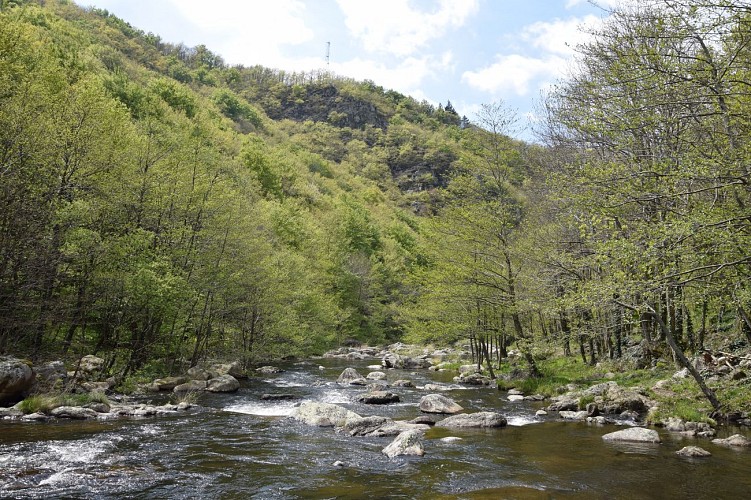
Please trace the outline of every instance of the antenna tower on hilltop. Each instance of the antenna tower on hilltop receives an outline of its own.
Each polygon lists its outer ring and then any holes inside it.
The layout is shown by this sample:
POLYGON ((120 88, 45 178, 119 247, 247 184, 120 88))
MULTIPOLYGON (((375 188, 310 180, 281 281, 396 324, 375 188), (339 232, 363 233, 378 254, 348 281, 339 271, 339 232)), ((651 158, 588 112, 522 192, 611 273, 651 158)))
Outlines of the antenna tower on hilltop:
POLYGON ((326 56, 325 56, 327 68, 329 67, 330 59, 330 50, 331 42, 329 41, 325 43, 327 43, 326 50, 326 56))

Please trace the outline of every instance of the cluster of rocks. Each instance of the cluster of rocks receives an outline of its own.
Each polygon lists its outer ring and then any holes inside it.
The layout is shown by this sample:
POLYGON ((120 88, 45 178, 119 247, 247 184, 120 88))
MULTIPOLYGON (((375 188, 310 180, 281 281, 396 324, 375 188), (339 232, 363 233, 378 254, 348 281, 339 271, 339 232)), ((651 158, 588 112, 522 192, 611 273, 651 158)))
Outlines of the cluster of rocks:
POLYGON ((157 406, 150 404, 120 404, 92 403, 81 406, 59 406, 46 413, 40 412, 25 414, 20 410, 14 407, 10 408, 0 408, 0 418, 15 419, 26 421, 45 421, 51 419, 61 419, 84 420, 98 419, 103 420, 125 417, 147 417, 173 415, 187 411, 195 406, 186 402, 177 404, 166 404, 157 406))
POLYGON ((402 455, 424 456, 423 436, 431 425, 447 428, 494 428, 506 426, 507 421, 501 414, 494 412, 478 412, 469 414, 459 413, 463 408, 442 395, 432 394, 424 396, 420 403, 420 409, 425 412, 445 415, 449 413, 456 413, 436 421, 431 418, 419 418, 412 421, 395 421, 391 418, 380 416, 362 416, 344 407, 330 403, 304 402, 293 411, 292 418, 308 425, 322 427, 333 427, 338 431, 354 437, 394 437, 396 438, 381 451, 390 458, 402 455))
POLYGON ((552 403, 547 407, 547 411, 556 411, 563 419, 578 420, 587 420, 599 423, 612 422, 615 417, 637 421, 647 414, 657 404, 652 400, 640 388, 625 388, 620 386, 614 381, 609 381, 583 389, 572 388, 564 394, 552 398, 552 403))
POLYGON ((343 347, 327 352, 323 357, 356 360, 364 360, 378 357, 381 361, 381 366, 386 369, 404 369, 408 370, 419 369, 435 369, 435 362, 439 363, 446 357, 459 355, 454 349, 445 349, 433 350, 422 348, 412 345, 400 343, 396 343, 383 348, 364 346, 351 346, 343 347))
MULTIPOLYGON (((465 410, 453 400, 441 394, 432 393, 422 397, 418 406, 423 415, 410 421, 395 421, 390 418, 381 416, 370 416, 364 417, 342 406, 326 403, 306 402, 297 407, 291 417, 308 425, 323 427, 332 427, 351 436, 389 437, 395 436, 394 440, 382 450, 389 458, 401 455, 413 455, 420 456, 424 454, 423 438, 424 432, 432 426, 449 428, 480 427, 489 428, 506 426, 506 420, 500 413, 491 412, 461 413, 465 410)), ((356 398, 361 403, 376 405, 393 403, 400 401, 399 395, 385 390, 390 387, 386 381, 386 374, 381 371, 373 371, 364 377, 352 367, 343 370, 337 380, 340 385, 366 386, 368 390, 356 398)), ((414 387, 413 382, 401 378, 392 384, 397 387, 414 387)), ((381 367, 373 365, 373 369, 381 367)))
POLYGON ((236 392, 240 387, 239 379, 248 378, 246 374, 239 363, 216 364, 210 367, 191 367, 185 375, 156 379, 144 388, 151 392, 170 391, 179 393, 205 391, 219 393, 227 393, 236 392))

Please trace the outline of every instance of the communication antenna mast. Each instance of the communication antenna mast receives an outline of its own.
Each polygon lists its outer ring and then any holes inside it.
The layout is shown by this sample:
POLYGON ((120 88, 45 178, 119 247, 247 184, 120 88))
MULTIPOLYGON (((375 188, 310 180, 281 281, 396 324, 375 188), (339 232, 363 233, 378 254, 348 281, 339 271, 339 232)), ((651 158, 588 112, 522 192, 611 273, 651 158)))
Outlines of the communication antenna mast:
POLYGON ((327 43, 326 50, 326 56, 325 56, 327 68, 329 67, 330 59, 330 50, 331 42, 329 41, 325 43, 327 43))

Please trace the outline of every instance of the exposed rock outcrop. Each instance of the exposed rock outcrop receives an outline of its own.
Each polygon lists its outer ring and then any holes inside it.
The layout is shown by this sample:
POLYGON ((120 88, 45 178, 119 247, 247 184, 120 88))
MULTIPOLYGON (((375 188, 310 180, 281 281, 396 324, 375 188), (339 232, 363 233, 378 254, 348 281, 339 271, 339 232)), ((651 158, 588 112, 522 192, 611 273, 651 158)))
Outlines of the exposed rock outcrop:
POLYGON ((458 405, 455 401, 445 396, 438 394, 429 394, 421 398, 419 405, 419 409, 423 412, 428 413, 451 414, 455 414, 464 410, 462 406, 458 405))
POLYGON ((478 412, 470 414, 462 414, 450 416, 436 424, 436 427, 449 428, 492 428, 503 427, 507 425, 507 421, 504 416, 496 412, 486 412, 478 412))
POLYGON ((406 455, 417 456, 423 456, 425 452, 422 441, 423 434, 422 431, 416 430, 410 430, 401 433, 386 447, 381 451, 390 458, 406 455))
POLYGON ((323 427, 343 427, 348 420, 362 418, 358 414, 338 405, 327 403, 305 402, 295 409, 291 417, 308 425, 323 427))

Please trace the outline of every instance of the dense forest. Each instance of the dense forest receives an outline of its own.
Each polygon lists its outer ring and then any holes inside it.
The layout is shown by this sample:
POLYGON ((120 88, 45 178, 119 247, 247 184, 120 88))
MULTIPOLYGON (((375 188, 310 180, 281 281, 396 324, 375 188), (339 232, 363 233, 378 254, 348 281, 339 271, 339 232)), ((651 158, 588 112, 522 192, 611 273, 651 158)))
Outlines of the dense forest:
POLYGON ((442 345, 469 339, 474 355, 492 371, 514 348, 534 375, 539 360, 558 355, 577 357, 586 364, 622 358, 639 348, 643 359, 679 361, 706 349, 731 350, 751 344, 751 49, 751 7, 741 0, 667 0, 616 10, 578 51, 577 66, 544 97, 533 145, 512 138, 519 119, 501 103, 488 103, 475 118, 460 117, 449 101, 437 107, 379 86, 326 73, 290 73, 262 67, 230 66, 207 48, 169 44, 99 9, 84 9, 65 1, 3 1, 0 22, 0 352, 45 358, 96 353, 107 359, 107 370, 122 377, 144 370, 167 372, 208 358, 239 357, 247 366, 265 359, 314 354, 349 341, 375 344, 402 340, 442 345))

